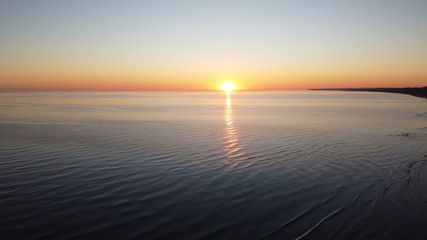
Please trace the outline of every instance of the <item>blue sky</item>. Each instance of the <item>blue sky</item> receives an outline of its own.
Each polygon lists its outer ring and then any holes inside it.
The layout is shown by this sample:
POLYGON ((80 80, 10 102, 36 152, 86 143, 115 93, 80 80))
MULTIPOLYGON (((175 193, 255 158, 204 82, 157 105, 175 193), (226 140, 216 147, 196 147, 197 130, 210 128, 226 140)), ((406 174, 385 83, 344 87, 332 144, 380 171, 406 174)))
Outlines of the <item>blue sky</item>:
POLYGON ((348 75, 366 76, 370 79, 383 79, 377 84, 385 84, 386 78, 408 76, 409 85, 421 85, 427 75, 427 1, 418 0, 304 1, 134 1, 127 0, 121 1, 28 1, 0 1, 0 52, 0 63, 4 71, 3 75, 24 82, 35 83, 40 80, 31 80, 29 76, 54 76, 76 74, 83 78, 90 76, 103 77, 103 72, 107 75, 133 79, 138 78, 142 82, 155 78, 167 78, 176 82, 186 78, 192 78, 204 81, 223 76, 233 76, 247 80, 254 86, 259 79, 265 79, 273 84, 281 79, 328 85, 327 78, 344 81, 348 75), (55 74, 49 74, 52 68, 59 69, 55 74), (170 76, 178 76, 175 80, 170 76))

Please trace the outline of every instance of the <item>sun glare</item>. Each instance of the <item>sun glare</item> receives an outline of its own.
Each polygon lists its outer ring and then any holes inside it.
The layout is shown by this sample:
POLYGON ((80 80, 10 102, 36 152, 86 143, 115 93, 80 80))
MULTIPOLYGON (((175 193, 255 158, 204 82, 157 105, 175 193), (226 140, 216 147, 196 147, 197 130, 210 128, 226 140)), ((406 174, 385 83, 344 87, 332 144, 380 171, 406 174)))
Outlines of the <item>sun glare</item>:
POLYGON ((232 93, 230 92, 236 89, 236 85, 234 83, 230 82, 226 82, 221 85, 221 89, 225 91, 228 94, 232 93))

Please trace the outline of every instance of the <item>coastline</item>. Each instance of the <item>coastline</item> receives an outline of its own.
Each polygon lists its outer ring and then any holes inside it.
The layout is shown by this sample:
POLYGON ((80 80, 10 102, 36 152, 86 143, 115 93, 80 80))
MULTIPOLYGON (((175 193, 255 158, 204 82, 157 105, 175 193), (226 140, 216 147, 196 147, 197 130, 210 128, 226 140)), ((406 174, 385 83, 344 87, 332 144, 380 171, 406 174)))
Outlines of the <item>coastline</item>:
POLYGON ((307 89, 310 90, 325 90, 344 91, 358 91, 377 92, 396 93, 405 94, 413 96, 427 99, 427 86, 423 87, 417 88, 405 87, 407 88, 331 88, 307 89))

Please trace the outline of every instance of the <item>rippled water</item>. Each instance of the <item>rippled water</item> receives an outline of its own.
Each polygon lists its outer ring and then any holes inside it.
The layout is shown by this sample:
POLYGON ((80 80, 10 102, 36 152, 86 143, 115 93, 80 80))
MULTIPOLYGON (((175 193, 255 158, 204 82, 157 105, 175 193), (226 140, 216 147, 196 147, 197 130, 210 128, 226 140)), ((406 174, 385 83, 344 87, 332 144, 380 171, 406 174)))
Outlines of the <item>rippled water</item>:
POLYGON ((427 239, 427 207, 427 100, 398 94, 314 91, 288 92, 250 92, 233 94, 229 106, 221 93, 192 92, 188 93, 155 92, 51 93, 0 93, 0 222, 2 239, 322 239, 427 239))

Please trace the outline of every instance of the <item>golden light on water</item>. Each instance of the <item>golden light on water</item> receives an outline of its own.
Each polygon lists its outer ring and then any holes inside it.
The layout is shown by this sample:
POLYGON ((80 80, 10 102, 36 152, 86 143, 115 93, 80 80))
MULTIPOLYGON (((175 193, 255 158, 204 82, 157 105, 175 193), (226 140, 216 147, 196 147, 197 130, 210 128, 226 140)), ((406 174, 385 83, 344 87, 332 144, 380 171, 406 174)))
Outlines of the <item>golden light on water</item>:
POLYGON ((230 94, 227 94, 226 100, 226 104, 229 108, 231 105, 231 101, 230 94))
POLYGON ((244 159, 245 152, 243 146, 239 142, 238 134, 237 130, 234 125, 233 115, 232 108, 228 103, 229 99, 229 95, 227 95, 227 106, 225 110, 224 116, 225 122, 225 128, 224 145, 225 157, 224 163, 231 168, 237 167, 244 159))
POLYGON ((236 84, 230 81, 228 81, 221 84, 221 89, 225 91, 226 93, 226 104, 227 106, 231 106, 231 98, 230 96, 232 91, 237 89, 236 84))

